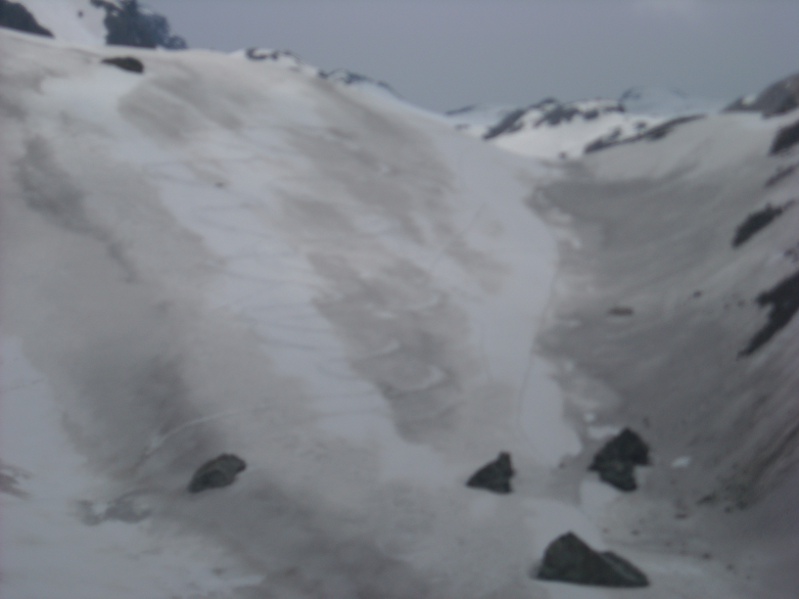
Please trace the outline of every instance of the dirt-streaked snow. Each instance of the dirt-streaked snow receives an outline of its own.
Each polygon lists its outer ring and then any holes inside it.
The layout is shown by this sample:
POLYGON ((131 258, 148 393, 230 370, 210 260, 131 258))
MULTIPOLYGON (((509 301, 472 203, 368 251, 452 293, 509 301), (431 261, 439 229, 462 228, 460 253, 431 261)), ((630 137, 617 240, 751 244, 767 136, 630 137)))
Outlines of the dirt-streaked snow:
MULTIPOLYGON (((2 532, 0 593, 4 599, 180 598, 582 599, 702 597, 792 599, 796 542, 778 534, 773 514, 798 496, 785 474, 796 454, 788 423, 796 417, 796 321, 789 324, 759 353, 741 361, 735 356, 765 319, 753 299, 797 267, 786 252, 796 244, 798 210, 790 210, 737 251, 728 242, 752 208, 797 194, 796 177, 764 191, 763 182, 793 156, 766 157, 772 135, 791 118, 766 122, 753 115, 724 115, 684 125, 661 140, 611 148, 564 167, 547 166, 468 137, 404 104, 270 64, 214 53, 79 47, 0 30, 0 257, 2 532), (549 541, 571 529, 597 548, 615 550, 646 572, 653 585, 633 592, 535 582, 529 575, 549 541), (620 495, 585 471, 600 432, 633 424, 652 445, 654 464, 640 473, 641 491, 620 495), (248 467, 231 487, 191 495, 185 490, 196 467, 226 451, 245 459, 248 467), (464 486, 470 475, 502 450, 514 455, 514 494, 502 496, 464 486), (136 75, 99 61, 117 55, 138 57, 146 70, 136 75), (609 316, 608 309, 630 304, 632 315, 609 316), (734 463, 747 471, 728 486, 734 463)), ((799 527, 788 515, 781 528, 799 527)))

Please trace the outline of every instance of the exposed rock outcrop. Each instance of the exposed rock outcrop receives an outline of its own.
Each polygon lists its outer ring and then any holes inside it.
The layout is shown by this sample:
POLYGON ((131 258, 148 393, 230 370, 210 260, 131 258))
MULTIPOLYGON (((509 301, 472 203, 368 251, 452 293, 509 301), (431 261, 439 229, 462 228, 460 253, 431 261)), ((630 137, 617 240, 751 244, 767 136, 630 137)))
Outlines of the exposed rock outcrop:
POLYGON ((104 59, 100 62, 115 66, 123 70, 135 73, 144 73, 144 65, 140 60, 134 57, 113 57, 104 59))
POLYGON ((772 146, 770 150, 770 154, 773 155, 784 152, 799 143, 799 120, 797 122, 780 129, 774 139, 772 146))
POLYGON ((732 241, 732 245, 735 249, 740 246, 764 228, 770 224, 777 218, 782 215, 785 210, 793 204, 790 201, 787 205, 775 207, 768 203, 764 208, 749 215, 736 229, 735 235, 732 241))
POLYGON ((150 48, 161 47, 169 49, 184 49, 188 46, 183 38, 171 34, 169 24, 166 18, 161 15, 141 10, 137 0, 120 0, 116 2, 105 0, 91 0, 92 5, 106 11, 104 22, 107 31, 106 40, 107 45, 119 45, 150 48))
POLYGON ((739 357, 749 356, 766 344, 783 328, 789 323, 799 310, 799 270, 792 275, 783 280, 773 288, 760 294, 756 301, 760 307, 770 306, 767 322, 753 337, 745 349, 740 352, 739 357))
POLYGON ((53 37, 52 33, 47 29, 41 26, 24 5, 6 0, 0 0, 0 27, 8 28, 20 31, 49 37, 53 37))
POLYGON ((641 133, 632 137, 621 137, 620 131, 614 131, 608 136, 596 140, 585 147, 585 153, 590 153, 623 144, 633 143, 644 140, 651 141, 659 140, 665 137, 677 127, 684 124, 703 118, 706 115, 689 115, 671 119, 659 125, 647 129, 641 133))
POLYGON ((552 98, 547 98, 528 107, 515 110, 507 114, 496 124, 488 128, 482 138, 488 140, 501 136, 518 132, 523 130, 536 129, 543 127, 554 127, 574 121, 593 121, 604 115, 612 113, 624 113, 624 108, 617 101, 609 100, 592 100, 564 103, 552 98))
POLYGON ((740 98, 727 107, 724 111, 731 112, 738 112, 742 111, 753 112, 761 112, 764 117, 778 116, 789 112, 799 107, 799 72, 769 86, 754 98, 740 98))

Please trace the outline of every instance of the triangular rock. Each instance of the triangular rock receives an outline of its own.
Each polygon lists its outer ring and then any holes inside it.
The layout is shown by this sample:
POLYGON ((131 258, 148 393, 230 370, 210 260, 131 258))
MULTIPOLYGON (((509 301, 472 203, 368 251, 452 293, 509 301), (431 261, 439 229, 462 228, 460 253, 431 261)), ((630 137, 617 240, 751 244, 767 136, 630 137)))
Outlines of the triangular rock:
POLYGON ((127 56, 129 57, 113 57, 104 59, 100 62, 115 66, 123 70, 135 73, 144 73, 144 64, 137 58, 127 56))
POLYGON ((475 488, 482 488, 500 494, 510 494, 512 490, 510 482, 515 473, 512 466, 511 457, 508 452, 501 452, 497 459, 487 464, 478 470, 467 482, 467 486, 475 488))
POLYGON ((626 560, 611 552, 597 552, 573 533, 569 532, 554 540, 548 547, 536 577, 541 580, 564 582, 576 584, 609 587, 644 587, 650 585, 646 575, 626 560))
POLYGON ((634 467, 650 464, 648 447, 637 434, 629 429, 625 429, 609 441, 596 455, 589 469, 598 472, 602 480, 623 491, 634 491, 637 487, 634 475, 634 467))

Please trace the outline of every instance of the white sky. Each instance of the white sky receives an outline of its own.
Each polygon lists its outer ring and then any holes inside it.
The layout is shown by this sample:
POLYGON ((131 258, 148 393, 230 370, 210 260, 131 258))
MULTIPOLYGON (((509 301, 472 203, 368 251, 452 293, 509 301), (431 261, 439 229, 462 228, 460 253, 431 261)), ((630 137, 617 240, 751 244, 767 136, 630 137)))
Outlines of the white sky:
POLYGON ((676 88, 693 95, 730 100, 757 90, 799 69, 799 0, 141 0, 169 18, 173 32, 186 38, 190 46, 230 51, 251 46, 292 50, 310 63, 325 69, 346 68, 387 82, 408 99, 427 108, 443 110, 484 102, 527 104, 551 95, 566 100, 600 96, 615 97, 634 84, 676 88))

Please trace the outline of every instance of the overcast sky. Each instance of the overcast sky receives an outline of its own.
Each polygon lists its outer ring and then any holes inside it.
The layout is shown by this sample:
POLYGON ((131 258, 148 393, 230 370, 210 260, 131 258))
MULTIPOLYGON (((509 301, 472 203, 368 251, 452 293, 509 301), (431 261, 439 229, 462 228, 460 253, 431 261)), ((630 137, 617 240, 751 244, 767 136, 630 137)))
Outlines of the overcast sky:
POLYGON ((476 103, 527 104, 551 95, 566 100, 603 96, 616 97, 630 86, 645 85, 675 88, 699 97, 733 99, 799 70, 799 0, 141 0, 145 4, 168 17, 174 33, 184 36, 191 47, 229 51, 252 46, 292 50, 306 61, 323 69, 346 68, 387 82, 412 102, 438 111, 476 103))

